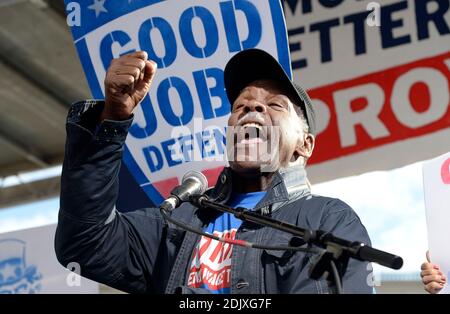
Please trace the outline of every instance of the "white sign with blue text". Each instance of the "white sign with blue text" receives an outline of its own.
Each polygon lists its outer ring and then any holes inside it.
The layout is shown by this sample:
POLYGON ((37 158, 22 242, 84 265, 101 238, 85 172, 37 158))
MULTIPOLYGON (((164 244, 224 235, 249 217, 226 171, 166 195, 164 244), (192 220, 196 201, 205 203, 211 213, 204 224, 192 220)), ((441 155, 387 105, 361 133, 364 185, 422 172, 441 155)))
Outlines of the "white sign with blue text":
POLYGON ((58 261, 55 253, 54 244, 54 239, 56 228, 56 224, 4 233, 0 233, 0 294, 95 294, 99 293, 99 284, 80 276, 83 271, 79 265, 75 262, 65 265, 69 269, 64 268, 58 261))
POLYGON ((225 141, 227 120, 230 110, 224 87, 223 72, 226 63, 233 55, 242 50, 256 47, 268 51, 280 61, 287 73, 291 75, 289 51, 283 11, 279 0, 235 0, 135 1, 78 1, 81 12, 81 26, 71 26, 74 40, 94 98, 104 98, 103 80, 107 69, 112 59, 137 50, 145 50, 151 59, 158 63, 158 71, 148 95, 136 109, 133 124, 129 131, 124 156, 124 161, 139 185, 155 204, 159 204, 171 189, 179 183, 183 174, 190 170, 201 171, 213 179, 226 163, 225 141))

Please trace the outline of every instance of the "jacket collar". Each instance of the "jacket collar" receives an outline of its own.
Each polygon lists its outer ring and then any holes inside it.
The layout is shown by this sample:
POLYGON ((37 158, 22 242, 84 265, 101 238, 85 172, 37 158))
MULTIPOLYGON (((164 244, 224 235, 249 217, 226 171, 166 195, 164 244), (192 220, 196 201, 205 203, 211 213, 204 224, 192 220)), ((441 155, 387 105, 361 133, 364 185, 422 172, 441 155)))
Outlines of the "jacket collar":
MULTIPOLYGON (((289 202, 290 199, 310 194, 310 189, 308 183, 306 171, 303 166, 292 166, 292 167, 281 169, 274 173, 273 179, 265 197, 260 201, 255 209, 271 206, 276 203, 284 203, 289 202)), ((229 167, 225 167, 219 176, 215 186, 210 192, 210 197, 214 200, 221 203, 227 202, 233 189, 232 182, 233 171, 229 167)))

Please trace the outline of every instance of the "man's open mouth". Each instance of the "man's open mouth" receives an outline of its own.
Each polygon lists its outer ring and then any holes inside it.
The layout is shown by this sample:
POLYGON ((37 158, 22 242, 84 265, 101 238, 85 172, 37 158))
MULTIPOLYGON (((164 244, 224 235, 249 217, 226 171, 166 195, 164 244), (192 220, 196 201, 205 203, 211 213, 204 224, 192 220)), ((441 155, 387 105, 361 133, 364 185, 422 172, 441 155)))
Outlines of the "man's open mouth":
POLYGON ((237 143, 244 144, 256 144, 263 143, 267 141, 267 127, 257 122, 247 122, 238 127, 237 133, 237 143))

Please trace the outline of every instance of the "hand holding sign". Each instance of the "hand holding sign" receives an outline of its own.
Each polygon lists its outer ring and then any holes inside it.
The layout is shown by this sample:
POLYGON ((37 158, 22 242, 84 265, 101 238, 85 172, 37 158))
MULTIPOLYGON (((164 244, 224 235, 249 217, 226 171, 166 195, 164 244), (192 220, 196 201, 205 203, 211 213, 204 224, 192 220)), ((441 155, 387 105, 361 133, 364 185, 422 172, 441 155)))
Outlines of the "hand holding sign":
POLYGON ((443 288, 446 282, 446 277, 442 272, 439 265, 431 263, 429 252, 427 252, 426 255, 427 261, 421 265, 421 271, 420 276, 421 274, 423 285, 424 283, 424 288, 427 292, 432 294, 437 293, 443 288))
POLYGON ((450 252, 448 249, 448 245, 450 238, 450 230, 447 225, 450 218, 449 204, 450 202, 450 152, 432 160, 425 162, 423 166, 424 185, 427 225, 428 229, 429 253, 427 257, 428 261, 432 261, 434 264, 423 265, 422 270, 429 270, 423 277, 423 282, 427 291, 431 293, 450 293, 450 286, 447 281, 450 276, 450 252), (434 271, 430 271, 434 266, 434 271))
POLYGON ((101 122, 105 119, 118 120, 124 120, 129 118, 134 108, 139 104, 149 91, 151 84, 157 68, 157 64, 153 61, 149 61, 146 51, 139 51, 130 54, 124 55, 117 59, 113 59, 110 66, 107 71, 105 79, 105 107, 101 116, 101 122))

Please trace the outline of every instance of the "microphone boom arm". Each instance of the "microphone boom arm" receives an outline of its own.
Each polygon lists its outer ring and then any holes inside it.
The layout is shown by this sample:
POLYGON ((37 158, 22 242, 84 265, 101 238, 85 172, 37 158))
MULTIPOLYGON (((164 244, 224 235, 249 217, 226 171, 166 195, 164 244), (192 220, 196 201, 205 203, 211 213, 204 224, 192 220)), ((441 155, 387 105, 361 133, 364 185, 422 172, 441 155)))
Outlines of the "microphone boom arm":
POLYGON ((343 252, 350 257, 362 261, 373 262, 392 269, 400 269, 403 264, 403 259, 399 256, 388 253, 371 247, 359 242, 354 242, 339 238, 328 232, 320 230, 312 230, 301 228, 292 224, 276 220, 275 219, 252 212, 247 211, 243 208, 233 208, 225 205, 210 201, 206 195, 196 195, 190 197, 189 201, 194 205, 200 207, 209 208, 233 214, 237 218, 246 221, 273 228, 299 237, 309 244, 313 244, 326 249, 334 248, 335 253, 337 248, 339 251, 343 252))

